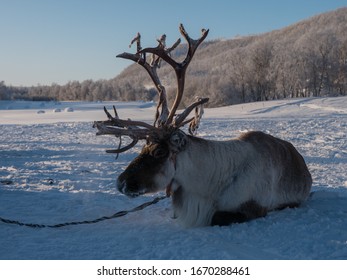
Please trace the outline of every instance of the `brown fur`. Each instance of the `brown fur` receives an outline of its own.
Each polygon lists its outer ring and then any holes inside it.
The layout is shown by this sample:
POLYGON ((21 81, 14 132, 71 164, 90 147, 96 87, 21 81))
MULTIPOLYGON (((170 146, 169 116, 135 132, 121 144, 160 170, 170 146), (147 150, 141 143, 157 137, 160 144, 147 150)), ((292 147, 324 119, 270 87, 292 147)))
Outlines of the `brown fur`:
POLYGON ((214 225, 223 226, 228 225, 234 223, 240 223, 248 221, 257 218, 261 217, 265 217, 267 214, 267 208, 260 205, 255 201, 253 199, 242 204, 235 212, 221 211, 217 211, 213 216, 211 224, 213 227, 214 225))

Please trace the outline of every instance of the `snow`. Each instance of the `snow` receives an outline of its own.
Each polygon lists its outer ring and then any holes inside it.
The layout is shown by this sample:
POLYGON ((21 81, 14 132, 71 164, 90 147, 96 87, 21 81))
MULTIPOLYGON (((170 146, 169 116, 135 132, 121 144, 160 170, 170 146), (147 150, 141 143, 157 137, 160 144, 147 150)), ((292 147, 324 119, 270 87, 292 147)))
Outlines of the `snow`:
MULTIPOLYGON (((50 228, 36 229, 0 223, 0 259, 20 260, 25 259, 83 259, 166 259, 246 259, 343 260, 347 258, 347 97, 314 98, 252 103, 205 110, 205 114, 199 131, 201 137, 208 139, 226 140, 248 130, 260 130, 292 142, 303 155, 313 176, 313 195, 301 208, 272 212, 268 216, 250 222, 223 227, 184 228, 172 219, 171 200, 165 199, 141 211, 132 213, 122 217, 92 224, 62 227, 58 229, 50 228)), ((91 220, 123 210, 129 210, 164 193, 152 194, 135 198, 129 198, 119 193, 115 186, 116 178, 141 149, 139 145, 123 154, 116 160, 114 155, 106 154, 104 150, 115 147, 116 139, 108 136, 96 136, 91 121, 106 119, 102 108, 105 104, 110 110, 115 104, 121 117, 149 121, 153 118, 156 104, 143 102, 124 103, 120 102, 54 102, 0 101, 0 217, 28 223, 53 224, 75 221, 91 220)))

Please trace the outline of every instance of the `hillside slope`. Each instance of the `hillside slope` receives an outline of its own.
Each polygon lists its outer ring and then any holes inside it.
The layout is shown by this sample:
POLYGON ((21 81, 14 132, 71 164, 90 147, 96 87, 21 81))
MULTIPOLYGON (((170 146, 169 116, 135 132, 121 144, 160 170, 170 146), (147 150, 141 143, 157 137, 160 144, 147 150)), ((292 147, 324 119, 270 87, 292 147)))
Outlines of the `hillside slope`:
MULTIPOLYGON (((187 104, 195 96, 210 96, 210 106, 218 106, 244 102, 303 96, 316 96, 334 94, 346 94, 347 84, 345 59, 347 59, 347 34, 345 30, 347 23, 347 8, 343 8, 319 15, 282 29, 263 34, 226 40, 207 41, 199 48, 187 72, 185 100, 187 104)), ((113 81, 123 88, 131 87, 129 97, 133 98, 133 94, 146 91, 151 82, 146 72, 135 64, 128 67, 113 81)), ((175 86, 175 77, 168 65, 164 64, 160 72, 164 83, 171 89, 170 97, 174 96, 175 86)), ((177 38, 170 36, 171 42, 177 38)), ((182 50, 178 50, 179 54, 182 54, 182 50)))

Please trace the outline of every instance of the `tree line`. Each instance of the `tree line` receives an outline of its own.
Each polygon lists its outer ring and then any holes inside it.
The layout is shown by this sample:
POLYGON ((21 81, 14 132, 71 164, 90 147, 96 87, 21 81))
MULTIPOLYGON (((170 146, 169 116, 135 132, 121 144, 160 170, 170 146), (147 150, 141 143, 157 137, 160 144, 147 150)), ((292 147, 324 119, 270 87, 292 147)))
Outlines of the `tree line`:
MULTIPOLYGON (((347 8, 342 8, 337 10, 319 15, 282 29, 263 34, 236 38, 228 40, 219 40, 209 41, 201 45, 188 69, 186 80, 185 95, 182 104, 188 104, 197 96, 210 97, 209 106, 220 106, 247 102, 300 97, 311 97, 343 95, 347 94, 347 16, 347 8)), ((72 81, 64 85, 53 84, 49 86, 19 87, 6 86, 5 82, 0 82, 0 99, 61 100, 84 100, 88 101, 107 100, 132 101, 137 100, 156 100, 157 94, 147 73, 139 66, 135 64, 128 67, 118 76, 109 80, 100 80, 72 81)), ((174 74, 169 66, 163 63, 158 73, 168 92, 169 101, 174 98, 176 82, 174 74)), ((182 45, 172 55, 179 58, 185 50, 186 46, 182 45)))

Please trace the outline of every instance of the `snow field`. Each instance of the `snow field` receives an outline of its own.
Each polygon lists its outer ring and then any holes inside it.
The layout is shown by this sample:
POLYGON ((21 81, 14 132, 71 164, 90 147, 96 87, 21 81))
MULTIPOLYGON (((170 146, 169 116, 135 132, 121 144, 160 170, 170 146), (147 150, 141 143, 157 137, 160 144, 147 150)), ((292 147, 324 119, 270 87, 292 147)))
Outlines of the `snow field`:
MULTIPOLYGON (((267 217, 226 227, 212 227, 184 229, 171 218, 171 201, 166 199, 141 211, 120 218, 89 225, 70 226, 58 229, 33 229, 0 223, 0 259, 228 259, 323 259, 328 260, 347 259, 347 124, 346 119, 347 97, 335 98, 301 99, 243 104, 221 108, 207 109, 200 128, 200 136, 209 139, 223 140, 238 136, 241 132, 249 130, 260 130, 292 142, 305 158, 313 178, 313 196, 300 208, 271 212, 267 217)), ((112 104, 118 106, 120 117, 151 121, 156 104, 139 102, 131 103, 64 103, 0 102, 0 217, 31 223, 55 224, 73 221, 91 220, 135 207, 162 194, 155 194, 131 199, 119 193, 115 186, 116 178, 140 150, 141 145, 120 155, 116 161, 114 155, 106 154, 105 150, 114 147, 117 142, 114 137, 96 136, 91 121, 105 119, 102 106, 110 108, 112 104), (72 112, 66 112, 64 108, 73 108, 72 112), (44 110, 45 114, 37 114, 37 110, 44 110), (59 107, 61 112, 52 112, 59 107)))

